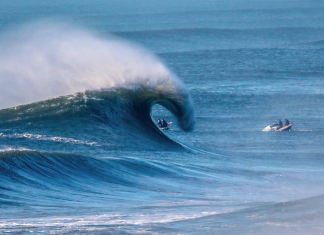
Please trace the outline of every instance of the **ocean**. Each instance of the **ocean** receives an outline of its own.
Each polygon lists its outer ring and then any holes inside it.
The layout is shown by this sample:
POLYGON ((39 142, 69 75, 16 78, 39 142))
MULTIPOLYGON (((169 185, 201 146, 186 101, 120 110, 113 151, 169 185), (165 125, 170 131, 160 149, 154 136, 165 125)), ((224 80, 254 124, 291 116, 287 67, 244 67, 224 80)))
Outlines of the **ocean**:
POLYGON ((155 235, 196 234, 315 235, 324 234, 324 147, 323 143, 324 123, 324 2, 317 0, 254 0, 240 1, 208 0, 122 1, 84 0, 32 1, 13 0, 0 2, 0 234, 138 234, 155 235), (262 132, 263 128, 286 118, 294 124, 290 132, 262 132), (162 118, 172 123, 167 130, 159 130, 157 120, 162 118))

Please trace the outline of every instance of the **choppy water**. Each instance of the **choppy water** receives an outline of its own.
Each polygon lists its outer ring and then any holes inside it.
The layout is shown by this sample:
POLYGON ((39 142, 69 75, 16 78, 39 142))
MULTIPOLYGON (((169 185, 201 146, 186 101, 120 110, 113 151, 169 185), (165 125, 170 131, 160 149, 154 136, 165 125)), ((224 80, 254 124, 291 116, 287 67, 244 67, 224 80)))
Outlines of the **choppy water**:
POLYGON ((0 227, 0 233, 109 234, 324 234, 324 160, 323 156, 324 48, 324 4, 319 1, 248 1, 244 3, 219 1, 139 1, 135 3, 126 1, 90 2, 57 1, 52 3, 40 1, 29 3, 16 1, 0 2, 0 227), (294 124, 291 132, 262 132, 263 127, 286 117, 294 124), (155 124, 157 119, 162 117, 175 123, 166 131, 160 131, 155 124))

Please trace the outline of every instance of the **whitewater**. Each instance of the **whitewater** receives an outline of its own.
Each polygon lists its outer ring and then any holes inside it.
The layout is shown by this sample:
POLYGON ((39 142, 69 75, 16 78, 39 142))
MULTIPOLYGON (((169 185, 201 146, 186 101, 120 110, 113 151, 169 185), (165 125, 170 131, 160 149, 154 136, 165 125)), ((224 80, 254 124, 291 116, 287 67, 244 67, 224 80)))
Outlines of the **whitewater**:
POLYGON ((231 4, 224 1, 159 1, 131 3, 127 1, 96 2, 58 1, 50 3, 39 1, 24 3, 15 0, 0 3, 0 134, 0 233, 19 234, 215 234, 324 234, 323 218, 324 182, 323 134, 324 70, 323 64, 324 32, 323 4, 315 1, 307 4, 297 0, 283 3, 279 1, 235 1, 231 4), (288 118, 294 125, 291 132, 261 132, 264 127, 280 119, 288 118), (161 117, 172 123, 167 130, 159 130, 157 122, 161 117))

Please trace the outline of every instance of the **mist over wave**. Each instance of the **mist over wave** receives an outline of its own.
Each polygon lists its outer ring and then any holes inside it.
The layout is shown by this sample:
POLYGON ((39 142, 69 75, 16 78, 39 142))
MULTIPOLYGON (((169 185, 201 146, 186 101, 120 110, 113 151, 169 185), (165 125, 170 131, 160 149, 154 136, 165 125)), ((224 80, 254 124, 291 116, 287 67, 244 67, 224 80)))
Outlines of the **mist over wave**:
POLYGON ((188 92, 180 80, 160 62, 158 58, 144 49, 113 36, 104 38, 95 33, 65 23, 49 21, 44 21, 22 26, 13 32, 8 32, 0 38, 0 108, 6 108, 29 103, 91 90, 102 90, 123 88, 133 90, 139 89, 152 92, 158 95, 155 99, 150 99, 147 103, 149 109, 156 103, 163 105, 178 117, 180 127, 187 131, 193 130, 194 126, 193 106, 188 92))

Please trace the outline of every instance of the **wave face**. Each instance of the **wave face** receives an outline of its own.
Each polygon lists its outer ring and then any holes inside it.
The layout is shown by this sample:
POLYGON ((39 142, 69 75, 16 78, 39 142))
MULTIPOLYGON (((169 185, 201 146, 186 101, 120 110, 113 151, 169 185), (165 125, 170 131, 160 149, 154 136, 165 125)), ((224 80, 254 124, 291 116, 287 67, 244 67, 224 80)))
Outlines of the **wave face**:
POLYGON ((157 103, 163 105, 174 113, 178 118, 181 127, 185 130, 191 130, 194 124, 194 120, 192 114, 192 107, 187 104, 182 94, 169 93, 165 93, 145 88, 138 88, 133 90, 122 88, 116 89, 97 91, 89 91, 68 96, 64 96, 57 98, 3 110, 0 111, 1 147, 14 147, 19 140, 25 140, 24 148, 48 151, 61 151, 60 147, 56 150, 52 143, 58 143, 61 145, 67 144, 65 151, 75 151, 75 149, 71 150, 70 144, 78 146, 85 151, 91 149, 106 148, 119 150, 167 148, 179 146, 162 133, 156 126, 152 118, 151 110, 153 105, 157 103), (166 144, 161 144, 162 140, 166 144))

